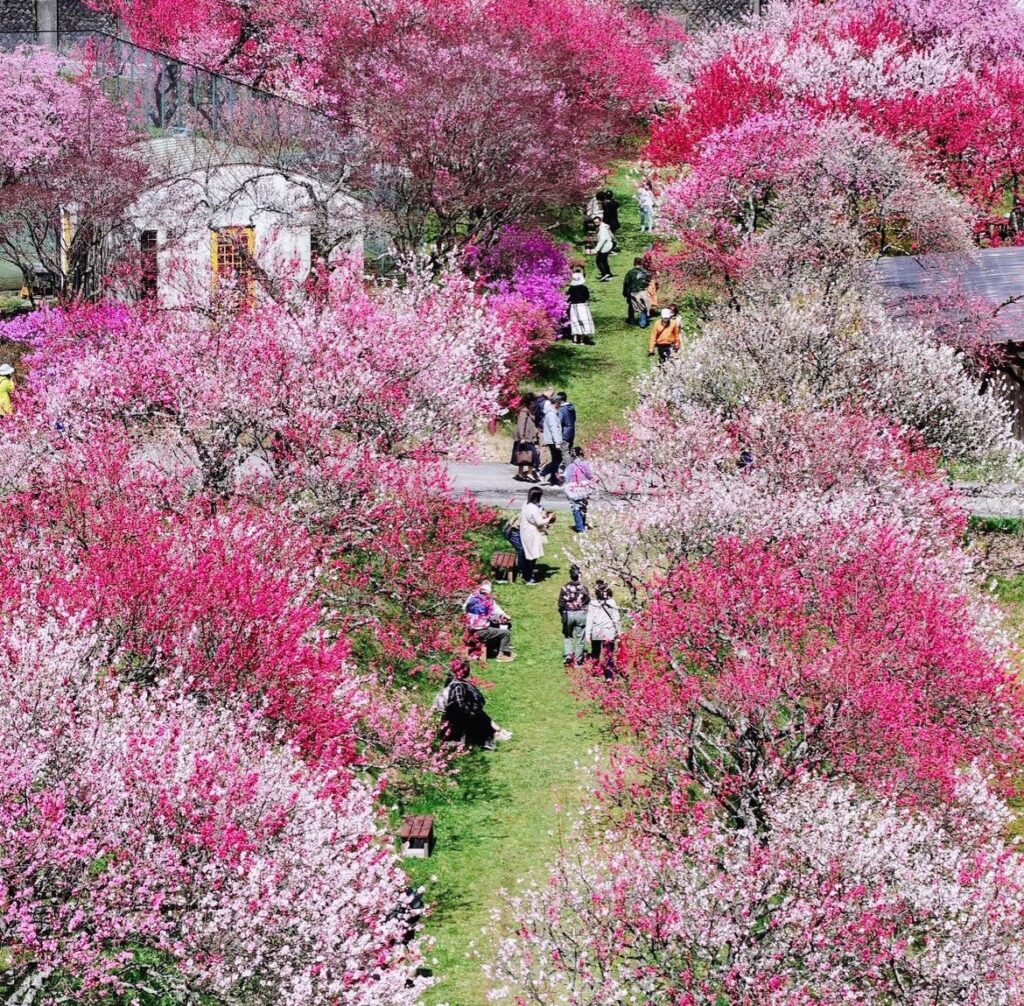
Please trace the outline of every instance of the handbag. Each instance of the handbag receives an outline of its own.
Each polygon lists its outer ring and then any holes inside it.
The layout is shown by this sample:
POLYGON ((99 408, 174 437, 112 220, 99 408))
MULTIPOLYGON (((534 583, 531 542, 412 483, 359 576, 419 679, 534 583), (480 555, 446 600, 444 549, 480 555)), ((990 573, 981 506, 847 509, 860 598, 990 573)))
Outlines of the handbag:
POLYGON ((515 456, 516 464, 522 465, 534 463, 534 452, 532 446, 527 446, 517 445, 515 456))

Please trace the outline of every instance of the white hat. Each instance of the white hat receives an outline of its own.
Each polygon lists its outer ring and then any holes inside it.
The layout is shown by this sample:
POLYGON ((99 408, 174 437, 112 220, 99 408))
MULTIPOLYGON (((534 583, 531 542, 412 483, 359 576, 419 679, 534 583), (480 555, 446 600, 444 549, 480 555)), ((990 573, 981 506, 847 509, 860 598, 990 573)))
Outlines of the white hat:
POLYGON ((488 594, 492 592, 492 583, 488 580, 484 580, 486 581, 481 582, 478 589, 482 593, 486 593, 488 594))
POLYGON ((0 364, 0 376, 8 376, 13 375, 15 371, 14 367, 8 364, 0 364))
POLYGON ((665 320, 670 320, 673 316, 672 311, 667 308, 661 310, 661 318, 665 320))

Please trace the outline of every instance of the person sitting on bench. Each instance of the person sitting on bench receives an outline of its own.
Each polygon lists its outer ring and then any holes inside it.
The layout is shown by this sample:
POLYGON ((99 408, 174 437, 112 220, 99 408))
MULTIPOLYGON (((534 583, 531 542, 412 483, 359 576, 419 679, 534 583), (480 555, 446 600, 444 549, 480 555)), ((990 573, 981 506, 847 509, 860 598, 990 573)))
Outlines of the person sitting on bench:
POLYGON ((485 645, 489 656, 496 653, 498 662, 510 662, 515 659, 511 649, 511 620, 493 598, 491 582, 485 580, 466 601, 463 608, 470 633, 485 645))

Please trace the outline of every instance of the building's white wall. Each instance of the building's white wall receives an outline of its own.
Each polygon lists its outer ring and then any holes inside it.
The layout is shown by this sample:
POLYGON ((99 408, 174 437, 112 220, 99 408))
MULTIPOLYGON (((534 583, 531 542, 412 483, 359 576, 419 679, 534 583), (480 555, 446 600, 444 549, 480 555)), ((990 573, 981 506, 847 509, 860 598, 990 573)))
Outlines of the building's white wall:
MULTIPOLYGON (((208 302, 213 286, 211 231, 228 227, 253 227, 255 236, 254 257, 259 266, 277 281, 300 283, 307 277, 311 266, 311 244, 312 201, 303 186, 272 170, 248 165, 227 165, 199 171, 154 187, 139 200, 132 215, 137 230, 155 230, 158 234, 158 289, 161 302, 168 307, 208 302)), ((331 202, 332 223, 343 229, 351 222, 352 237, 335 253, 362 253, 362 216, 359 202, 341 194, 331 202)))

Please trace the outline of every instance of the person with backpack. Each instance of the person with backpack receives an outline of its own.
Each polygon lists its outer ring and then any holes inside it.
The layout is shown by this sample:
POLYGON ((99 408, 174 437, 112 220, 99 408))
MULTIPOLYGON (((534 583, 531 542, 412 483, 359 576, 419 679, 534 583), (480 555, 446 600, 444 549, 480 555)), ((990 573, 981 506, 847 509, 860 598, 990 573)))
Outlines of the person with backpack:
POLYGON ((593 472, 589 464, 585 459, 583 448, 574 448, 571 453, 572 460, 565 472, 564 491, 569 502, 574 522, 575 533, 583 533, 587 528, 588 503, 592 488, 593 472))
POLYGON ((603 580, 599 580, 595 587, 595 595, 588 605, 585 629, 585 642, 591 649, 590 658, 608 681, 614 676, 614 662, 616 645, 621 633, 621 622, 619 610, 613 596, 612 588, 603 580))
POLYGON ((558 599, 558 610, 561 617, 564 645, 564 662, 566 666, 581 666, 584 659, 584 639, 590 595, 586 587, 581 581, 581 574, 578 566, 574 565, 570 569, 569 582, 562 587, 558 599))
POLYGON ((627 304, 627 323, 631 325, 639 323, 641 327, 647 327, 649 312, 649 306, 647 298, 648 287, 651 281, 651 275, 644 267, 642 258, 638 257, 634 259, 633 266, 625 275, 623 285, 623 296, 627 304))
POLYGON ((447 683, 434 699, 434 707, 440 711, 442 716, 441 735, 447 741, 494 751, 497 742, 511 739, 512 733, 496 725, 484 710, 486 699, 478 687, 470 679, 470 665, 466 659, 458 659, 451 662, 447 683))

